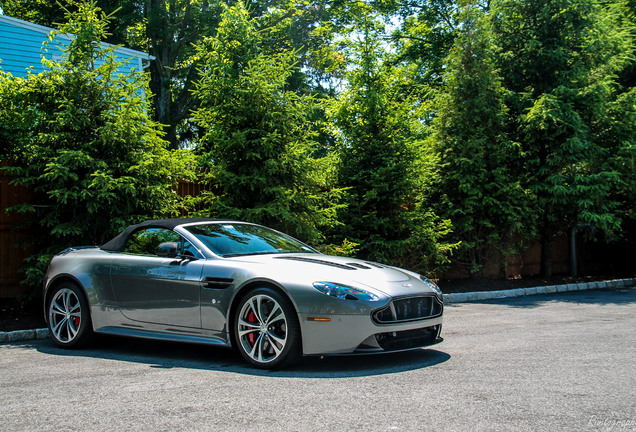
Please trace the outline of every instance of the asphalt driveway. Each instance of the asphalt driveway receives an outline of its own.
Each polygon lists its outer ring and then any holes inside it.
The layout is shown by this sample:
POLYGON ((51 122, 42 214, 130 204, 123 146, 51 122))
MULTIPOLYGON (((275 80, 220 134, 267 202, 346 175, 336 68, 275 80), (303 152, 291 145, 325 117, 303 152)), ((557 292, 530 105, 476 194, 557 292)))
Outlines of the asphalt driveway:
POLYGON ((451 305, 446 308, 443 335, 446 340, 432 349, 375 356, 309 358, 293 369, 275 372, 256 371, 245 366, 233 351, 207 347, 107 338, 89 350, 69 351, 59 349, 47 340, 0 344, 0 424, 3 431, 97 430, 146 431, 158 430, 247 431, 517 431, 636 431, 636 289, 621 289, 608 291, 587 291, 451 305))

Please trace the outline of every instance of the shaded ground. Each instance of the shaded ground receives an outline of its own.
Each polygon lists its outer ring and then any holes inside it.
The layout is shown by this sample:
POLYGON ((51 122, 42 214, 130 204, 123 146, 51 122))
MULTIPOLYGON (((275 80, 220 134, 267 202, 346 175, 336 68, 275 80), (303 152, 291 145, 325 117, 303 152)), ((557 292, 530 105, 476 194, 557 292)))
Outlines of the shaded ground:
MULTIPOLYGON (((636 273, 629 275, 618 275, 584 276, 575 278, 568 276, 554 276, 549 278, 533 277, 527 277, 516 279, 473 280, 469 279, 453 280, 442 280, 437 283, 444 293, 453 293, 483 291, 496 291, 501 290, 582 282, 589 282, 599 280, 608 280, 626 277, 636 277, 636 273)), ((37 298, 29 301, 19 301, 12 299, 0 299, 0 331, 11 331, 46 327, 43 315, 43 308, 41 299, 37 298)))
POLYGON ((0 299, 0 331, 8 331, 28 329, 41 328, 46 327, 44 320, 42 302, 39 298, 28 301, 20 301, 13 299, 0 299))

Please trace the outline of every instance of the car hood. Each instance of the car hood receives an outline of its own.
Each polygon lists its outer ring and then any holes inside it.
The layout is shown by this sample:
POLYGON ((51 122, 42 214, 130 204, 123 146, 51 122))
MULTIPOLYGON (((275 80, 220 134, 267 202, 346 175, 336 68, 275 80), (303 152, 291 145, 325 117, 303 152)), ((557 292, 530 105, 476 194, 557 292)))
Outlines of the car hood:
POLYGON ((285 279, 289 281, 304 281, 309 284, 317 281, 330 282, 361 287, 365 286, 392 296, 410 295, 435 292, 430 286, 421 280, 417 274, 401 269, 369 261, 346 257, 341 257, 318 254, 277 254, 275 255, 257 255, 231 258, 231 260, 255 264, 263 264, 267 269, 267 273, 277 274, 277 279, 285 279))

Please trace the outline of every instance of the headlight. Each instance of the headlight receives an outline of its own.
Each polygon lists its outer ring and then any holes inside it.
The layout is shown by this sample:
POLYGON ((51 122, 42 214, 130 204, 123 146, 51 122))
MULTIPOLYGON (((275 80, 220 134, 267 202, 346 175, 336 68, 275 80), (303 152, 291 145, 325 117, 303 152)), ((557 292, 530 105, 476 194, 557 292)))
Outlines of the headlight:
POLYGON ((437 294, 442 295, 442 293, 439 287, 431 280, 425 277, 420 275, 420 279, 430 288, 434 290, 437 294))
POLYGON ((342 299, 355 300, 378 301, 380 297, 367 291, 330 282, 314 282, 313 285, 316 289, 324 294, 342 299))

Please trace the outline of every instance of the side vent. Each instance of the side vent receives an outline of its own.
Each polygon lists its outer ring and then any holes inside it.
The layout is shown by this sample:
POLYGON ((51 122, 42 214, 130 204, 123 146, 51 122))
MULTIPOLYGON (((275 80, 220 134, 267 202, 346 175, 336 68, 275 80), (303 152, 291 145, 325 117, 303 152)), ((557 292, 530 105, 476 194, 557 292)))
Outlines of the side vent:
POLYGON ((216 289, 223 289, 227 288, 233 284, 233 278, 211 277, 206 277, 201 281, 203 288, 216 289))

